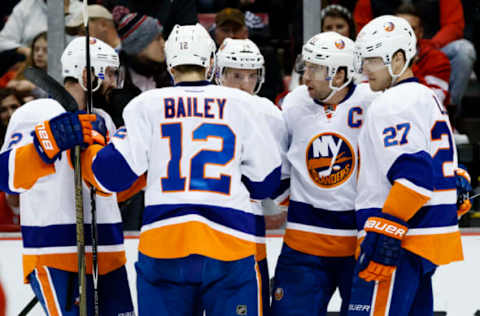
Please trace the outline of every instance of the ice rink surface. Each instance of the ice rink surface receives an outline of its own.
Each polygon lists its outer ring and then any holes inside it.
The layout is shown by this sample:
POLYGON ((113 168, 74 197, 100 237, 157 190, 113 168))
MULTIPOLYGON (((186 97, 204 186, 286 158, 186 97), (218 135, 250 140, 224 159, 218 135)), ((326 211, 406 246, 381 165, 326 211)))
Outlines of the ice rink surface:
MULTIPOLYGON (((448 316, 473 316, 476 311, 480 309, 480 233, 468 231, 463 233, 462 239, 464 248, 464 261, 455 263, 439 268, 434 276, 435 306, 435 311, 446 311, 448 316)), ((0 278, 7 296, 7 316, 16 316, 27 303, 32 299, 33 295, 29 285, 24 285, 22 281, 21 246, 21 241, 18 234, 0 234, 0 278)), ((134 263, 137 257, 138 238, 134 234, 126 237, 125 244, 127 252, 127 267, 132 293, 136 293, 135 288, 135 278, 134 263)), ((278 234, 267 239, 267 254, 269 262, 270 275, 272 276, 277 259, 281 249, 282 239, 278 234)), ((329 305, 329 311, 338 311, 340 304, 340 299, 337 292, 329 305)), ((38 303, 28 316, 42 316, 45 314, 38 303)), ((136 294, 133 294, 134 303, 136 306, 136 294)))

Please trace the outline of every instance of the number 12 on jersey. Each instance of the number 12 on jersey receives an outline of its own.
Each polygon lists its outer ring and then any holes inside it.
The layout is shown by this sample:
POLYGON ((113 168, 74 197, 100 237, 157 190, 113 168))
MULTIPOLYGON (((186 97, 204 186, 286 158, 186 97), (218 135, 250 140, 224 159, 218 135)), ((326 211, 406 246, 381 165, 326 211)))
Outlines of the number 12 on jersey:
POLYGON ((167 177, 161 178, 162 191, 167 192, 179 192, 186 190, 186 177, 182 176, 181 167, 181 159, 190 159, 189 178, 189 191, 206 191, 224 194, 230 194, 230 189, 231 175, 221 174, 219 178, 214 178, 206 177, 205 173, 206 165, 211 164, 221 166, 225 166, 233 159, 235 150, 235 135, 229 126, 222 124, 204 123, 194 130, 192 134, 192 141, 208 141, 209 137, 219 138, 222 143, 222 147, 220 151, 202 149, 191 157, 183 157, 182 149, 183 147, 182 135, 183 131, 182 127, 182 123, 166 123, 161 125, 161 130, 162 138, 169 138, 170 160, 167 166, 167 177))

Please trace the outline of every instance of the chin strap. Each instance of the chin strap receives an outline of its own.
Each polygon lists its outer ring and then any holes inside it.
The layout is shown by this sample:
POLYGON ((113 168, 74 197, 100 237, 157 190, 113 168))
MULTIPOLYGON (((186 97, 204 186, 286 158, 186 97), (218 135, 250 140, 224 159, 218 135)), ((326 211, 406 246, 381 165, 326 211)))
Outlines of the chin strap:
POLYGON ((389 73, 392 78, 390 85, 390 88, 394 86, 397 80, 406 70, 408 66, 408 63, 405 63, 402 69, 398 75, 393 74, 393 70, 390 63, 387 67, 389 73))
MULTIPOLYGON (((97 91, 100 87, 103 81, 103 80, 97 77, 97 83, 96 87, 92 88, 92 92, 93 92, 97 91)), ((87 91, 87 89, 83 84, 81 80, 79 80, 79 83, 81 87, 82 87, 84 91, 87 91)))

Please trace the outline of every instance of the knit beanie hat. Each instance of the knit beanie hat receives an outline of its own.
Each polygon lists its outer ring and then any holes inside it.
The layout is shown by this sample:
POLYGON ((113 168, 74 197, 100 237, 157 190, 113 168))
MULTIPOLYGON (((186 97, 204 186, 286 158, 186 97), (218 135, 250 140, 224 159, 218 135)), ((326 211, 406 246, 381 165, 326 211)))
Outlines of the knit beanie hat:
POLYGON ((139 53, 149 45, 158 35, 162 33, 163 29, 162 25, 160 24, 158 20, 149 16, 136 13, 130 13, 128 9, 121 6, 116 6, 113 11, 113 16, 117 26, 117 30, 122 42, 122 50, 131 55, 135 55, 139 53))

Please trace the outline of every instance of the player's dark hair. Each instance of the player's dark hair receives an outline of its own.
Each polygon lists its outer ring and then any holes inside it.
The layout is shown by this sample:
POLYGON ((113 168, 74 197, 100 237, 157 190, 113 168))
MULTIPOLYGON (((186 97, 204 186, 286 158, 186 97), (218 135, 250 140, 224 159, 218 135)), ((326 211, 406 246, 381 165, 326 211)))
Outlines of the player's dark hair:
POLYGON ((191 72, 200 73, 205 73, 206 69, 204 67, 197 65, 179 65, 174 67, 175 70, 182 73, 187 73, 191 72))

